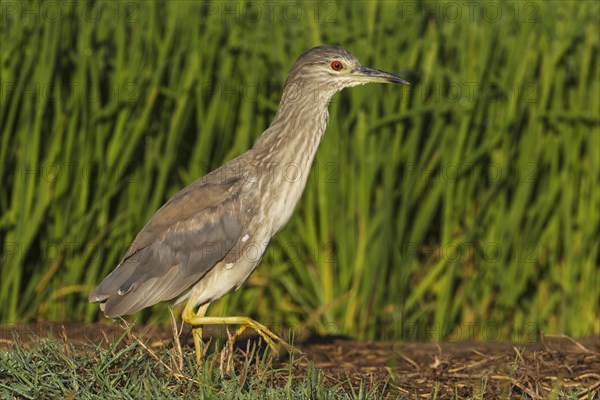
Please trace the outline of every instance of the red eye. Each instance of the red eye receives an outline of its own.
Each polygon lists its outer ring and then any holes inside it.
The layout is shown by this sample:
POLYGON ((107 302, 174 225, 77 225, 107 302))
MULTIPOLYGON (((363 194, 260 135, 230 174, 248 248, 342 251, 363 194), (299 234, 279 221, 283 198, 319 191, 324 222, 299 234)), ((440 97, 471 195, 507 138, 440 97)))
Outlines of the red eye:
POLYGON ((339 61, 333 61, 331 64, 331 68, 336 71, 339 71, 343 69, 344 68, 343 64, 339 61))

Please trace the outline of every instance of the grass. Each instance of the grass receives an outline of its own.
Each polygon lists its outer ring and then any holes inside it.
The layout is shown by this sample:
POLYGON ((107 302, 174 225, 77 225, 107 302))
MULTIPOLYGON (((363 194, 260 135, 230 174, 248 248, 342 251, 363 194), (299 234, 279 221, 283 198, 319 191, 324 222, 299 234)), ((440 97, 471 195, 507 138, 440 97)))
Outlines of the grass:
MULTIPOLYGON (((461 18, 450 19, 455 2, 363 2, 314 4, 294 3, 305 13, 295 20, 279 7, 270 19, 259 2, 257 15, 249 7, 226 14, 227 2, 80 2, 66 6, 39 1, 3 2, 0 57, 2 96, 0 104, 0 238, 2 245, 0 268, 0 321, 58 320, 89 321, 99 319, 98 307, 85 302, 89 291, 116 265, 134 236, 166 199, 191 181, 247 149, 273 118, 286 73, 298 55, 315 44, 334 43, 350 48, 364 64, 402 74, 413 84, 407 89, 379 85, 347 90, 332 101, 330 122, 298 210, 284 231, 275 238, 261 265, 242 289, 213 304, 209 314, 247 314, 269 325, 316 329, 365 338, 394 339, 527 339, 541 332, 559 332, 578 337, 599 333, 600 132, 598 3, 592 2, 561 2, 493 3, 503 8, 502 18, 495 19, 460 8, 461 18)), ((165 306, 141 313, 141 321, 169 321, 165 306)))
POLYGON ((377 367, 372 363, 386 346, 365 342, 337 342, 326 348, 321 344, 314 347, 304 344, 299 347, 305 352, 330 352, 317 362, 310 361, 314 356, 289 355, 289 359, 274 359, 270 350, 257 348, 258 341, 250 341, 235 351, 231 367, 227 369, 219 352, 209 351, 200 365, 196 365, 192 348, 184 345, 182 354, 173 340, 162 341, 130 327, 112 335, 96 325, 93 333, 101 332, 105 339, 97 340, 68 336, 64 325, 57 338, 34 336, 4 340, 0 349, 0 397, 13 399, 94 398, 117 398, 124 399, 151 398, 252 399, 402 399, 425 398, 480 399, 493 398, 524 399, 593 400, 598 398, 597 366, 600 361, 597 342, 590 342, 588 349, 570 338, 563 338, 553 346, 505 345, 474 348, 457 343, 441 343, 437 348, 423 344, 403 348, 401 353, 389 352, 377 367), (336 361, 346 365, 344 374, 336 361), (377 369, 386 369, 383 376, 378 376, 377 369))
POLYGON ((76 347, 67 340, 38 339, 33 347, 26 348, 19 339, 8 351, 0 349, 0 395, 4 398, 34 399, 75 398, 103 399, 108 397, 125 399, 154 398, 185 398, 220 399, 224 398, 247 399, 303 399, 307 398, 330 399, 361 399, 386 397, 389 391, 384 383, 370 387, 363 383, 356 385, 350 380, 334 385, 325 385, 323 373, 311 366, 302 375, 295 373, 295 368, 282 366, 273 369, 270 353, 258 353, 255 347, 248 347, 244 353, 237 354, 236 367, 225 373, 220 367, 221 362, 219 353, 209 353, 202 365, 196 365, 192 351, 188 352, 180 362, 174 349, 162 349, 158 353, 136 338, 129 337, 125 334, 107 348, 92 344, 76 347))

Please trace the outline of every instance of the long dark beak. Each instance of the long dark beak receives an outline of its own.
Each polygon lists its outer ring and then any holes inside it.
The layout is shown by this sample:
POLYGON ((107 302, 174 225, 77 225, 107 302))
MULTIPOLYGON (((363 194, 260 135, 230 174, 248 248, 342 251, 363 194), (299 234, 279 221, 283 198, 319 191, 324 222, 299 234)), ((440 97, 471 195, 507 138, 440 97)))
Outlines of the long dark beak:
POLYGON ((350 71, 350 75, 358 80, 362 81, 366 83, 370 82, 389 83, 410 84, 409 82, 402 78, 396 75, 379 70, 362 66, 350 71))

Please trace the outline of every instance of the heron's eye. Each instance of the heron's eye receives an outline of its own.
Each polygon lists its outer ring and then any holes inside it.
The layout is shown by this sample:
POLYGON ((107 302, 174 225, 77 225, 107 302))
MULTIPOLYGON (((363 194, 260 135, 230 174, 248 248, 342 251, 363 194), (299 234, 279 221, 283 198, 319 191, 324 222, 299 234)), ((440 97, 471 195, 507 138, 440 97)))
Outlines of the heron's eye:
POLYGON ((344 67, 342 63, 342 62, 336 60, 331 63, 331 68, 336 71, 339 71, 343 69, 344 67))

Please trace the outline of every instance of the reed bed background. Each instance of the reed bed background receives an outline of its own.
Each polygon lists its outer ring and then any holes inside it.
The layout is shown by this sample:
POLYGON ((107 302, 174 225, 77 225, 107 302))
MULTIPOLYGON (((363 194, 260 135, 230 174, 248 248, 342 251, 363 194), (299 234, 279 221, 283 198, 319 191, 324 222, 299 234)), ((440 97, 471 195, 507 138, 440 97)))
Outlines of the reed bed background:
MULTIPOLYGON (((411 87, 371 86, 346 90, 330 104, 331 118, 304 195, 289 225, 275 238, 262 263, 242 289, 213 304, 210 315, 240 314, 252 316, 271 326, 382 339, 434 339, 535 340, 541 331, 579 336, 599 334, 600 137, 599 6, 597 2, 400 2, 384 1, 264 3, 257 2, 141 1, 101 1, 89 2, 1 2, 0 209, 0 322, 9 323, 43 320, 94 322, 100 318, 98 306, 86 303, 88 292, 118 263, 132 239, 163 202, 185 185, 247 149, 268 125, 275 112, 286 75, 299 53, 322 42, 347 47, 366 65, 398 73, 412 82, 411 87)), ((158 306, 137 315, 137 321, 168 323, 168 307, 158 306)))

